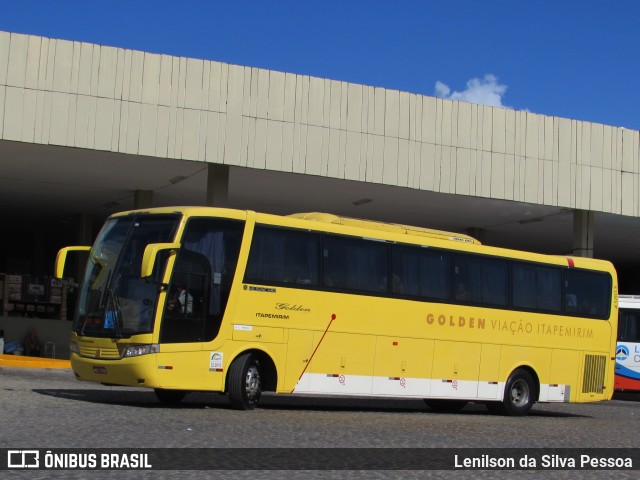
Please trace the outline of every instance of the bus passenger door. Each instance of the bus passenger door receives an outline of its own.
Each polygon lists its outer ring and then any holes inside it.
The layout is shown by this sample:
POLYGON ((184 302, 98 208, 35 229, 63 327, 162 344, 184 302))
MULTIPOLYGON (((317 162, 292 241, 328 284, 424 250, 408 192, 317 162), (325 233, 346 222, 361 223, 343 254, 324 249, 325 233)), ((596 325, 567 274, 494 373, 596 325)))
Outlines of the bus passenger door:
POLYGON ((193 252, 181 251, 168 293, 164 309, 159 339, 160 351, 157 356, 158 362, 158 378, 163 388, 202 389, 200 372, 206 372, 208 367, 208 353, 203 351, 203 343, 207 338, 207 323, 210 321, 207 314, 207 304, 210 275, 201 261, 197 264, 192 262, 187 266, 187 258, 194 258, 193 252))
POLYGON ((158 379, 162 388, 179 388, 185 390, 194 390, 203 389, 208 386, 201 383, 208 368, 208 352, 203 351, 203 342, 206 336, 207 317, 203 308, 206 304, 208 276, 195 273, 177 272, 174 277, 167 296, 160 331, 160 351, 157 356, 158 362, 158 379))

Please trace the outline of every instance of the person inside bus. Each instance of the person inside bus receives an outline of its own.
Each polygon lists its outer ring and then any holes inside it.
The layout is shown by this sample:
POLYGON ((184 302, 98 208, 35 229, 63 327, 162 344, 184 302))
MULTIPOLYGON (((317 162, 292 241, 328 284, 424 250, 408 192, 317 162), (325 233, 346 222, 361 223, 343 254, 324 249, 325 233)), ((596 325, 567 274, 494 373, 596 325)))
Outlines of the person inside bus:
POLYGON ((176 286, 167 305, 167 310, 170 312, 181 315, 185 314, 189 315, 193 313, 193 296, 185 289, 183 285, 176 285, 176 286))

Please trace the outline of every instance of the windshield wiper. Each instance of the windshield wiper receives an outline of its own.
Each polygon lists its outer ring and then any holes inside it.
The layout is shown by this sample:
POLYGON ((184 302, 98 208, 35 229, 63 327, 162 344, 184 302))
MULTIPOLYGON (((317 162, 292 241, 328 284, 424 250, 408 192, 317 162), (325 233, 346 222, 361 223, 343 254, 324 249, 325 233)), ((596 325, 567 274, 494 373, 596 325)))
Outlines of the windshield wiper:
POLYGON ((83 336, 84 336, 84 330, 87 322, 88 316, 86 315, 85 314, 83 320, 82 325, 80 331, 80 335, 83 336))

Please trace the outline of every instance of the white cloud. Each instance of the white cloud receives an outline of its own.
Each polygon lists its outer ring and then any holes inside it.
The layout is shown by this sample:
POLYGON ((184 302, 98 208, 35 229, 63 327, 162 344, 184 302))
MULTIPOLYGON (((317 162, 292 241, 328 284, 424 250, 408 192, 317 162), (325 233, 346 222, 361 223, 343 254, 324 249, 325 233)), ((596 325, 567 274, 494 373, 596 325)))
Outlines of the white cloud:
POLYGON ((498 78, 491 74, 487 74, 482 78, 474 78, 469 80, 466 85, 467 89, 461 92, 455 91, 451 92, 450 87, 442 82, 437 81, 435 85, 435 96, 448 99, 480 104, 497 107, 504 107, 508 108, 502 101, 508 87, 498 83, 498 78))

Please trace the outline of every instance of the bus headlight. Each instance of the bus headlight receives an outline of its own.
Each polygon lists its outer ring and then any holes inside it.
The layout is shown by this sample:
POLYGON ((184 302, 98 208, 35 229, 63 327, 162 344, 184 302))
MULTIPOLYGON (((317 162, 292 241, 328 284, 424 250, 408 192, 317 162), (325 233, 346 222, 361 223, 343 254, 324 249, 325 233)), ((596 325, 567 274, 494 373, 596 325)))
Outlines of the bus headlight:
POLYGON ((70 344, 70 351, 74 353, 78 354, 80 353, 78 345, 75 341, 71 341, 70 344))
POLYGON ((122 355, 123 358, 139 356, 153 353, 157 353, 161 350, 159 344, 148 344, 144 345, 127 345, 122 355))

